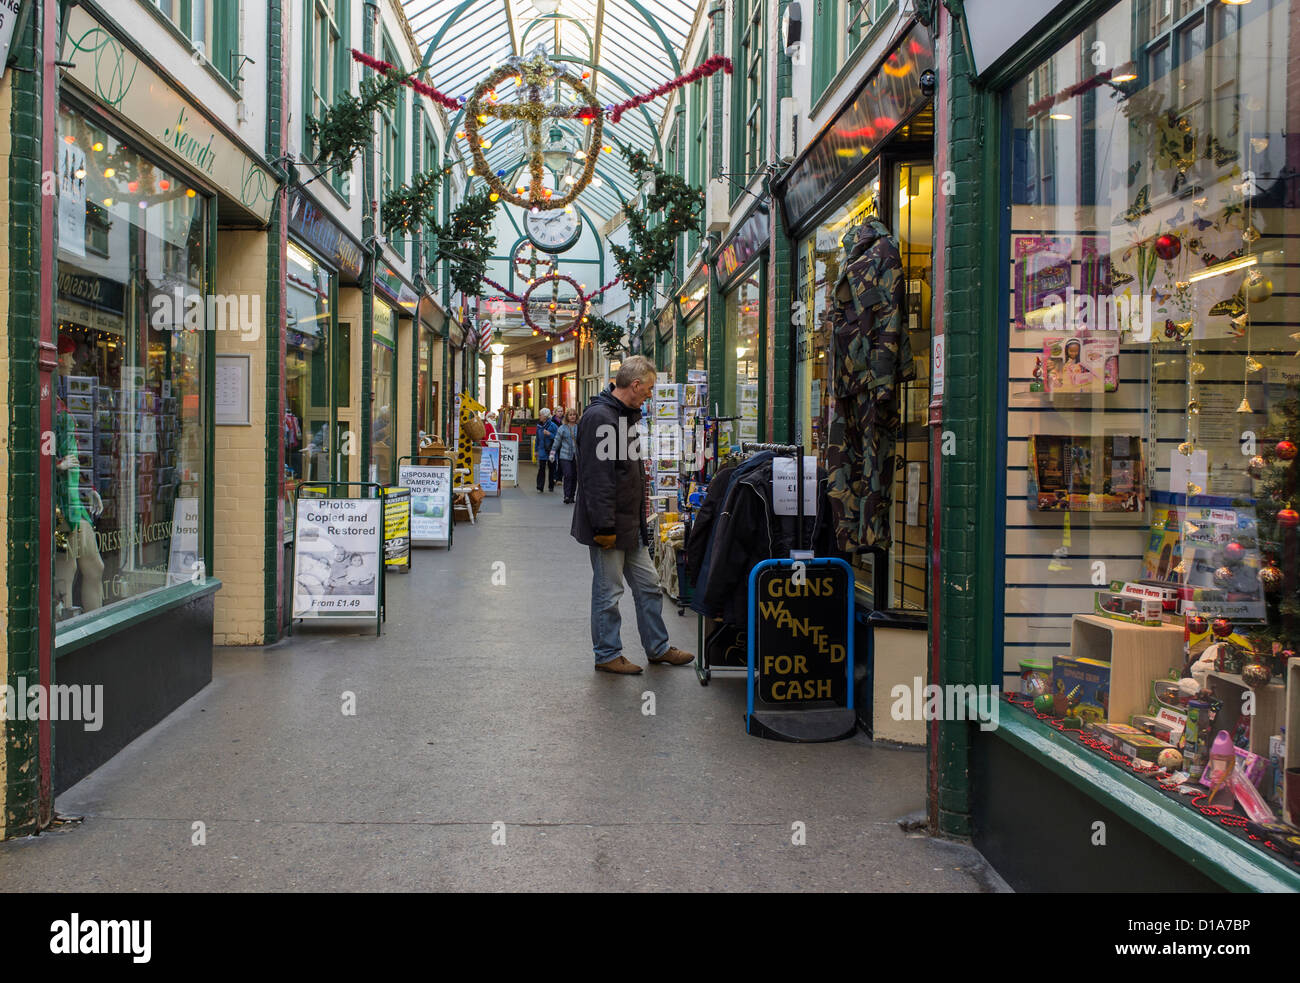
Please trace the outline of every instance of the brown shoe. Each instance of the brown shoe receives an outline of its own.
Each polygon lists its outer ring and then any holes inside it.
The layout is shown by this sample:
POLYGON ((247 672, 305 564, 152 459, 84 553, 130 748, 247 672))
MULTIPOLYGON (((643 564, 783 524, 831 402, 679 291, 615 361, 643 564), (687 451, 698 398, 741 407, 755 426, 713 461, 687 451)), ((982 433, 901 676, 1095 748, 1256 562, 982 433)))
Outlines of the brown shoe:
POLYGON ((644 671, 642 667, 631 662, 621 655, 605 663, 599 663, 594 666, 597 671, 601 671, 619 674, 638 674, 644 671))
POLYGON ((650 658, 648 661, 655 664, 666 663, 676 666, 686 665, 694 661, 695 657, 693 654, 683 651, 675 647, 671 647, 658 657, 650 658))

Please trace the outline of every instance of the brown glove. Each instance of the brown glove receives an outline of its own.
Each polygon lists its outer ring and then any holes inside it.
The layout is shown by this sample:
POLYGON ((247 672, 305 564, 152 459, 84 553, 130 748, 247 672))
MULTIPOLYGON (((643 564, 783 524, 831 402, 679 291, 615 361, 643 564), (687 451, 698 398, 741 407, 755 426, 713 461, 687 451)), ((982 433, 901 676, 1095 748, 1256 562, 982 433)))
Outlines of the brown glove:
POLYGON ((603 549, 613 549, 614 547, 616 538, 614 534, 606 534, 604 535, 596 535, 593 537, 596 544, 603 549))

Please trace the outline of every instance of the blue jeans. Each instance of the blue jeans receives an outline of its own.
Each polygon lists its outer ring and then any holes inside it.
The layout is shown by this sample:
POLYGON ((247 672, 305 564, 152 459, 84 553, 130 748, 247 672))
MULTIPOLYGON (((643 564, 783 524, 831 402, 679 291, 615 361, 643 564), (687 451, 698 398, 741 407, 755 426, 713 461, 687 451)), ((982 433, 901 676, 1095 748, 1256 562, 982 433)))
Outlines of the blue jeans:
POLYGON ((620 600, 624 590, 624 580, 632 589, 638 630, 643 648, 650 658, 662 656, 670 647, 668 634, 662 618, 662 592, 657 573, 644 546, 632 552, 615 549, 605 550, 593 545, 589 549, 593 569, 591 619, 591 631, 596 664, 601 664, 614 660, 622 654, 620 600))

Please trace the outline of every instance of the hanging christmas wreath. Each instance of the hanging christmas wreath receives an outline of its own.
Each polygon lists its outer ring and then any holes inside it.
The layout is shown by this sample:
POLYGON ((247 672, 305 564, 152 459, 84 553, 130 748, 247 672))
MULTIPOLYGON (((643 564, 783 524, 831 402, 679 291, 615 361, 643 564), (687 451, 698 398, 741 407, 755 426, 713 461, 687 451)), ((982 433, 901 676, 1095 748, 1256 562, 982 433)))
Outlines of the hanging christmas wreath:
MULTIPOLYGON (((522 313, 525 324, 534 331, 544 334, 557 334, 562 335, 571 328, 578 327, 587 315, 588 300, 578 282, 566 274, 552 273, 537 279, 529 285, 522 296, 522 313), (563 328, 557 329, 549 328, 543 329, 532 320, 530 308, 530 297, 533 292, 544 284, 557 284, 562 281, 574 288, 578 305, 578 310, 572 321, 563 328)), ((553 299, 549 306, 552 311, 557 310, 559 305, 553 299)))
POLYGON ((674 266, 678 236, 692 230, 699 231, 699 216, 704 204, 704 192, 651 161, 643 151, 620 145, 620 150, 633 174, 654 175, 644 209, 625 205, 629 234, 629 244, 611 246, 621 277, 634 301, 652 295, 656 279, 674 266), (652 225, 650 220, 657 215, 661 220, 652 225))

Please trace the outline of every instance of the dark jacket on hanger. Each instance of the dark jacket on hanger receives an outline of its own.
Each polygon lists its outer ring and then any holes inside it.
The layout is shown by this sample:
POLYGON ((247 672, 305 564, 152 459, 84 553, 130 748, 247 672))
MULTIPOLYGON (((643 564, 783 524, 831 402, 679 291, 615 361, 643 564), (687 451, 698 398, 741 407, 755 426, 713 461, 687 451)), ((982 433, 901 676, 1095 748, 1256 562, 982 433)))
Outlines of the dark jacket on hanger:
POLYGON ((578 477, 577 500, 570 533, 582 545, 595 546, 595 535, 615 534, 615 549, 634 550, 649 542, 645 516, 646 501, 641 442, 637 425, 641 418, 641 409, 628 407, 613 395, 612 386, 593 398, 579 421, 576 456, 578 477))
POLYGON ((704 501, 696 514, 685 548, 687 572, 695 583, 699 583, 701 569, 705 562, 716 518, 723 505, 737 466, 722 467, 709 484, 704 501))
MULTIPOLYGON (((741 625, 747 622, 748 576, 756 564, 769 558, 788 558, 791 549, 796 547, 796 517, 775 515, 772 501, 772 452, 763 452, 736 470, 721 511, 715 520, 707 566, 697 584, 695 610, 741 625)), ((803 520, 803 545, 820 557, 837 556, 831 519, 825 471, 818 469, 818 503, 816 516, 810 510, 803 520)))

